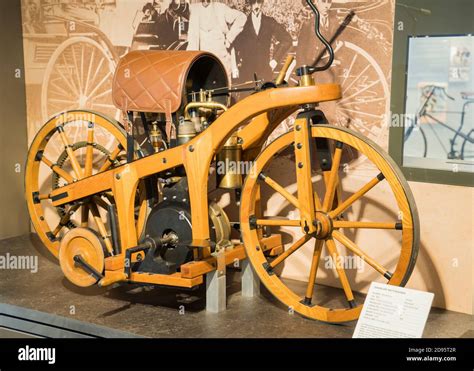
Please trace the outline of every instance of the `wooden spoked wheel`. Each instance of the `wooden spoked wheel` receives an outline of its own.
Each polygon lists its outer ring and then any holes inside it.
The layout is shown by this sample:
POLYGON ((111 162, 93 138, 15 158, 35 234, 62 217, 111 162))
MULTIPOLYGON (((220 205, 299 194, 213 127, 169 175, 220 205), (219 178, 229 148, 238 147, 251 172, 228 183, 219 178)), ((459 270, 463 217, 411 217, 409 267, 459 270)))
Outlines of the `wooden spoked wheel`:
POLYGON ((65 111, 77 108, 97 110, 110 117, 118 119, 121 112, 113 104, 111 100, 112 84, 116 63, 110 51, 98 42, 88 37, 77 36, 72 37, 61 43, 51 56, 45 71, 41 94, 43 120, 47 120, 52 116, 65 111))
MULTIPOLYGON (((98 112, 83 110, 65 112, 49 120, 39 131, 31 144, 28 155, 25 179, 26 199, 32 223, 41 240, 51 253, 58 257, 60 243, 67 232, 78 227, 89 228, 97 232, 104 242, 106 256, 112 254, 112 242, 107 216, 109 205, 115 202, 111 192, 105 192, 62 207, 53 207, 50 195, 53 190, 70 183, 110 169, 125 162, 126 133, 117 121, 107 118, 98 112), (57 151, 61 146, 63 151, 57 151)), ((142 220, 137 227, 137 235, 143 227, 146 203, 141 200, 137 190, 137 219, 142 220)))
MULTIPOLYGON (((266 148, 256 160, 243 188, 241 203, 241 224, 243 239, 247 255, 260 279, 270 292, 291 310, 309 318, 329 322, 345 322, 358 319, 364 299, 362 295, 356 294, 354 288, 360 288, 359 271, 346 266, 344 256, 350 256, 360 258, 364 268, 361 272, 372 281, 378 280, 393 285, 405 286, 413 270, 418 251, 419 227, 416 206, 407 183, 397 166, 375 143, 348 129, 325 125, 311 127, 312 140, 317 143, 321 140, 329 145, 332 164, 323 172, 320 165, 323 161, 320 152, 315 151, 311 159, 312 177, 309 184, 313 185, 315 213, 312 224, 317 225, 316 232, 307 235, 300 216, 297 183, 292 180, 287 183, 288 174, 296 172, 297 164, 288 165, 295 157, 294 132, 287 133, 277 139, 266 148), (362 179, 356 189, 343 193, 340 186, 345 184, 344 160, 346 152, 357 151, 368 159, 378 170, 371 177, 362 179), (281 255, 275 258, 267 257, 263 252, 261 241, 261 229, 265 226, 271 226, 273 233, 293 234, 293 240, 281 255), (390 234, 390 246, 378 246, 385 249, 382 256, 367 251, 367 240, 377 247, 377 231, 390 234), (329 298, 318 282, 338 287, 329 289, 331 293, 337 291, 338 298, 329 298), (359 214, 371 205, 371 216, 383 216, 384 220, 371 220, 359 214), (378 192, 373 188, 381 188, 383 202, 372 202, 370 195, 378 192), (295 280, 279 278, 282 269, 287 269, 287 263, 295 280), (365 234, 362 246, 353 236, 360 232, 365 234), (281 207, 277 207, 278 199, 282 200, 281 207), (388 210, 389 205, 393 205, 393 210, 388 210), (265 199, 266 192, 271 196, 265 199), (301 277, 308 281, 302 283, 301 277)), ((346 183, 353 184, 354 180, 348 179, 346 183)))

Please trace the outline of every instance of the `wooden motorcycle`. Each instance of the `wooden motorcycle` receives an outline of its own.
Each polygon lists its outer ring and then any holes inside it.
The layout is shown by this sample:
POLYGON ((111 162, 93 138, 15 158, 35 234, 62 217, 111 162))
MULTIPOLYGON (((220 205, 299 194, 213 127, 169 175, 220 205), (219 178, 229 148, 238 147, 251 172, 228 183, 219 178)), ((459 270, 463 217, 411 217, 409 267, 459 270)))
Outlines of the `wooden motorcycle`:
MULTIPOLYGON (((276 81, 259 86, 253 94, 229 107, 229 96, 234 91, 229 86, 225 69, 219 60, 209 53, 185 51, 137 51, 127 54, 119 63, 114 77, 113 98, 117 107, 126 112, 124 125, 93 111, 67 111, 49 120, 37 134, 29 150, 26 175, 26 198, 33 225, 45 246, 58 258, 65 276, 76 285, 83 287, 128 282, 189 288, 203 284, 205 275, 241 260, 249 259, 255 272, 270 292, 284 304, 306 317, 329 322, 353 321, 360 315, 362 300, 356 300, 352 289, 358 278, 339 263, 344 251, 361 259, 391 285, 405 285, 413 270, 418 250, 419 230, 416 207, 408 185, 395 163, 374 143, 349 129, 329 125, 317 104, 342 98, 338 84, 316 84, 312 74, 330 68, 334 58, 333 48, 319 33, 319 13, 312 1, 307 0, 316 17, 315 33, 328 50, 329 60, 325 66, 304 66, 297 69, 298 86, 289 86, 284 80, 292 58, 288 59, 276 81), (369 201, 367 193, 382 182, 385 194, 396 206, 390 221, 349 220, 348 210, 369 201), (350 233, 360 229, 390 230, 397 245, 391 248, 388 268, 355 243, 350 233), (362 155, 375 171, 371 180, 355 191, 342 193, 343 162, 362 155), (323 256, 334 261, 333 269, 340 281, 340 298, 318 298, 315 282, 323 256), (308 267, 304 288, 279 275, 285 262, 297 256, 308 267), (226 211, 208 196, 217 190, 230 195, 231 204, 239 206, 238 221, 230 222, 226 211), (295 127, 266 146, 267 139, 279 124, 296 112, 295 127), (282 243, 288 230, 295 231, 296 243, 282 243), (246 171, 231 164, 250 164, 246 171), (287 174, 279 180, 284 168, 287 174)), ((87 75, 87 66, 81 66, 75 78, 87 75)))

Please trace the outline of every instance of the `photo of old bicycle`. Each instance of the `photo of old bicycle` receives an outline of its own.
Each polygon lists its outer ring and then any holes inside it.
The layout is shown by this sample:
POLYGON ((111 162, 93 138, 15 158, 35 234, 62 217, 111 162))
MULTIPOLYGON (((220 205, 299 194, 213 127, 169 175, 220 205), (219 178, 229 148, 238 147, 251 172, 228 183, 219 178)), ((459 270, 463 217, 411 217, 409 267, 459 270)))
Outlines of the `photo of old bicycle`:
POLYGON ((405 142, 407 146, 417 146, 417 152, 423 157, 427 157, 429 148, 430 148, 426 132, 428 128, 432 131, 434 136, 445 153, 447 160, 469 160, 472 156, 472 150, 469 145, 474 144, 474 132, 468 120, 472 119, 472 105, 474 102, 474 92, 461 92, 460 97, 463 103, 461 111, 437 111, 436 106, 439 101, 447 100, 454 101, 457 99, 448 94, 445 87, 434 85, 428 85, 423 88, 421 105, 413 120, 408 123, 405 133, 405 142), (449 138, 449 148, 444 145, 444 142, 433 126, 434 125, 439 125, 453 133, 451 138, 449 138), (454 114, 460 117, 458 126, 452 125, 439 118, 440 113, 441 115, 454 114), (413 134, 412 140, 414 144, 410 144, 410 138, 413 134), (414 130, 419 133, 413 133, 414 130))

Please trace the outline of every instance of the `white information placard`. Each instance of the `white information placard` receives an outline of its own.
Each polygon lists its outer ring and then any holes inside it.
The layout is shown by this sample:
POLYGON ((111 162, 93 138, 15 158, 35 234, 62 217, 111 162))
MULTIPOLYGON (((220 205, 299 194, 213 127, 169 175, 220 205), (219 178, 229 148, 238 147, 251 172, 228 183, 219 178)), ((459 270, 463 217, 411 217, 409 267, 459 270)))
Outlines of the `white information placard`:
POLYGON ((421 338, 428 316, 434 296, 435 294, 396 286, 373 282, 370 287, 359 319, 352 338, 421 338))

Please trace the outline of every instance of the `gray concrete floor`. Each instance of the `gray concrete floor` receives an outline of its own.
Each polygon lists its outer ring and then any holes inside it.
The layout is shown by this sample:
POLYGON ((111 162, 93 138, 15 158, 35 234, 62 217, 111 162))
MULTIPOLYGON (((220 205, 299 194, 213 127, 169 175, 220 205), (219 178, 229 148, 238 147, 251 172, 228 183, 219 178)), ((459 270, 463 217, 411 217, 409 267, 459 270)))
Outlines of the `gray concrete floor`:
MULTIPOLYGON (((185 291, 151 286, 123 285, 112 288, 102 288, 94 287, 83 289, 75 287, 65 279, 57 262, 42 245, 34 234, 0 241, 0 255, 10 254, 21 256, 38 256, 39 269, 37 273, 23 270, 0 270, 0 302, 80 320, 147 337, 172 338, 212 338, 216 337, 233 338, 285 337, 292 338, 351 338, 355 327, 355 322, 341 325, 333 325, 305 319, 296 314, 292 315, 263 288, 259 298, 243 298, 240 294, 239 272, 232 272, 228 275, 227 300, 228 309, 224 313, 212 314, 205 312, 205 292, 202 288, 195 291, 185 291)), ((433 308, 430 314, 423 337, 434 337, 474 337, 472 316, 433 308)), ((325 287, 318 287, 318 298, 331 298, 337 289, 325 287)), ((296 282, 291 282, 295 286, 303 284, 296 282)))

